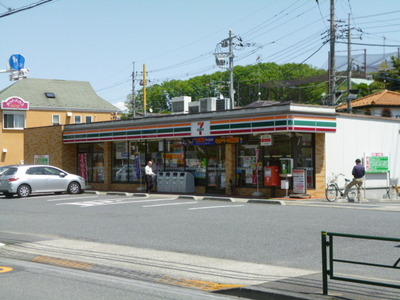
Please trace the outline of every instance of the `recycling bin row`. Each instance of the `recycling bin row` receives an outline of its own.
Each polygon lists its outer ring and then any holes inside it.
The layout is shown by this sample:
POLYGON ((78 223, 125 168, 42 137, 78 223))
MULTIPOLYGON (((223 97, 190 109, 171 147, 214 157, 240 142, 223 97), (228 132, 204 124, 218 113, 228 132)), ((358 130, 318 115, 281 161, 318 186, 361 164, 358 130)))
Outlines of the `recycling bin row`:
POLYGON ((159 172, 157 175, 157 192, 186 193, 193 193, 195 190, 195 186, 194 177, 192 173, 188 172, 159 172))

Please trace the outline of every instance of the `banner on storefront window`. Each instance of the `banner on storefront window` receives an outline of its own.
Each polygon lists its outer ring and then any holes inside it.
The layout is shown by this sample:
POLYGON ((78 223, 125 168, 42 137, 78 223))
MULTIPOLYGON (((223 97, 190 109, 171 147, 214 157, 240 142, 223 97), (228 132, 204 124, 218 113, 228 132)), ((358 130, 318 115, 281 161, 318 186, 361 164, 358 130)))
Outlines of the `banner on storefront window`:
POLYGON ((239 144, 244 143, 244 138, 242 137, 223 137, 207 136, 209 137, 204 137, 184 138, 183 141, 184 145, 189 146, 209 146, 213 145, 232 144, 239 144))
POLYGON ((87 182, 88 177, 87 160, 87 154, 79 154, 79 175, 85 179, 87 182))

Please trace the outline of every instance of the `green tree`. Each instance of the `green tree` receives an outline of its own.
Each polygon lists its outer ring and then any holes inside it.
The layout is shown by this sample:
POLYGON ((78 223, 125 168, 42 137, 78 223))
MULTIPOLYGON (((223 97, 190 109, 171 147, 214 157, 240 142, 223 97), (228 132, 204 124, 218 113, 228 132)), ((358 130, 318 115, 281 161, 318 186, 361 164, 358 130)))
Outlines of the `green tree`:
POLYGON ((400 91, 400 57, 398 57, 392 56, 391 60, 392 60, 393 67, 394 68, 389 70, 386 66, 381 70, 373 74, 374 80, 383 84, 386 89, 394 91, 400 91))
MULTIPOLYGON (((259 64, 247 66, 236 66, 234 69, 234 84, 236 105, 244 106, 258 100, 273 100, 283 102, 289 101, 293 102, 310 103, 320 104, 322 94, 327 92, 327 84, 324 83, 324 79, 310 80, 308 78, 324 75, 327 71, 318 69, 309 65, 292 63, 281 65, 274 63, 257 63, 259 64)), ((188 96, 192 97, 192 101, 207 97, 217 97, 221 94, 227 98, 229 97, 229 71, 219 71, 212 74, 207 74, 191 78, 187 80, 175 80, 167 81, 147 87, 147 107, 152 108, 154 112, 167 112, 170 108, 170 101, 173 97, 184 96, 188 96)), ((143 93, 141 90, 136 97, 136 105, 137 111, 143 111, 143 93)), ((131 112, 127 117, 132 114, 131 95, 128 95, 127 100, 131 112)))

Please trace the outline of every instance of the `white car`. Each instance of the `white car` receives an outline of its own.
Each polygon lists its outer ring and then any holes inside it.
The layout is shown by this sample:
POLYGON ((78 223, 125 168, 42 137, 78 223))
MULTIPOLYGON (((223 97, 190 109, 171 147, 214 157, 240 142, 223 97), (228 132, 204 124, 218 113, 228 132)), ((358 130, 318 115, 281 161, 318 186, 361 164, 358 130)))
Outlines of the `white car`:
POLYGON ((82 193, 86 189, 85 179, 80 176, 69 173, 61 169, 47 165, 11 165, 0 175, 0 191, 4 194, 6 198, 11 198, 15 193, 20 197, 26 197, 33 193, 48 192, 60 193, 65 192, 73 194, 82 193))

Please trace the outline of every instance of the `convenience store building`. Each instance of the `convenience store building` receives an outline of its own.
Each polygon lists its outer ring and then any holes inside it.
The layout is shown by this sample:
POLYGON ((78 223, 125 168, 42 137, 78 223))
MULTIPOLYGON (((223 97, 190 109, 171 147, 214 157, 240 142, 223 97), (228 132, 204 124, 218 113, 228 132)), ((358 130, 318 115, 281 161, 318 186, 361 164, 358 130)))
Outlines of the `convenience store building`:
MULTIPOLYGON (((93 189, 112 191, 134 191, 144 186, 143 175, 145 164, 152 158, 156 159, 157 172, 190 172, 194 176, 195 194, 205 194, 251 196, 256 192, 260 192, 267 197, 277 197, 286 195, 288 187, 290 191, 303 189, 306 194, 315 197, 324 197, 327 179, 332 172, 350 175, 355 158, 362 158, 365 152, 378 152, 387 153, 395 151, 397 144, 386 145, 378 140, 386 133, 398 137, 400 128, 398 120, 336 113, 334 107, 287 103, 274 103, 265 106, 199 113, 177 114, 162 116, 152 116, 136 119, 26 129, 25 136, 25 162, 30 163, 35 155, 49 155, 51 164, 85 176, 93 189), (50 146, 46 139, 60 142, 59 147, 50 146), (297 179, 287 176, 288 171, 291 174, 298 172, 302 175, 297 179), (292 165, 290 169, 286 169, 288 163, 292 165)), ((370 188, 381 184, 382 177, 371 177, 370 188)), ((391 169, 399 169, 397 160, 391 160, 391 169)))

